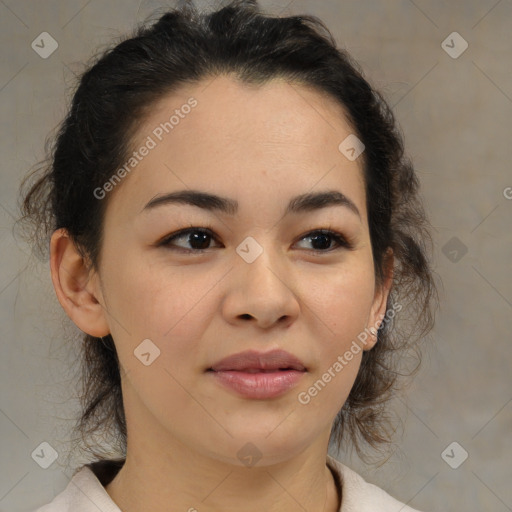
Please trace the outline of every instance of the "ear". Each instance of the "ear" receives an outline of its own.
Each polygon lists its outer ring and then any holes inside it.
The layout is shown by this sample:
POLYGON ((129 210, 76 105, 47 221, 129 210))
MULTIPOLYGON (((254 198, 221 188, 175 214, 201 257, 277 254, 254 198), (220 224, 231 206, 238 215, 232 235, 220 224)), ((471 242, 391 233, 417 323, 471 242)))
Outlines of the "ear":
MULTIPOLYGON (((378 330, 386 314, 387 301, 393 281, 394 257, 393 250, 389 247, 384 257, 384 275, 382 283, 376 285, 374 298, 368 321, 367 331, 373 328, 378 330)), ((375 335, 369 334, 363 350, 371 350, 376 343, 378 338, 377 332, 375 335)))
POLYGON ((59 301, 69 317, 83 332, 95 337, 106 336, 110 331, 106 318, 103 298, 99 284, 99 278, 96 272, 91 270, 80 254, 65 228, 60 228, 53 233, 50 244, 50 261, 52 281, 59 301))

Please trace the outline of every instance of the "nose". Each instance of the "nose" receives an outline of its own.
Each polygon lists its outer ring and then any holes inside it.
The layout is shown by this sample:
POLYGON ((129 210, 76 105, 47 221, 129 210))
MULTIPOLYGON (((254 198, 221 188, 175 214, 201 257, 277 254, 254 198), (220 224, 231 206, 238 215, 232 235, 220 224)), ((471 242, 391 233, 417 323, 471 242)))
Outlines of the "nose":
POLYGON ((227 321, 233 324, 239 324, 243 322, 250 322, 264 330, 278 324, 288 327, 298 316, 300 308, 294 289, 294 285, 290 278, 290 272, 282 265, 277 265, 277 258, 264 249, 263 253, 253 263, 247 263, 241 258, 235 263, 235 267, 229 275, 228 291, 223 304, 223 314, 227 321))

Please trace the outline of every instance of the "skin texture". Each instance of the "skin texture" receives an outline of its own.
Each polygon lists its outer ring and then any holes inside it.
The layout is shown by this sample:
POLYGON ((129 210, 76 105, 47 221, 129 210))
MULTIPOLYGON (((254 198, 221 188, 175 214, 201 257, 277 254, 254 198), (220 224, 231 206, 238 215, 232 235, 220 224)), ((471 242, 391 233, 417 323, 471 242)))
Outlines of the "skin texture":
MULTIPOLYGON (((214 511, 337 511, 339 498, 325 460, 332 421, 347 398, 360 366, 362 350, 305 406, 297 400, 298 393, 311 387, 364 330, 376 325, 384 315, 392 275, 380 287, 376 287, 367 217, 361 158, 350 162, 337 147, 352 131, 339 104, 331 98, 305 86, 276 80, 259 87, 242 84, 224 75, 180 88, 160 101, 141 124, 133 147, 138 149, 154 129, 192 96, 199 102, 109 194, 99 272, 89 271, 64 230, 55 231, 51 243, 52 280, 60 303, 78 327, 93 336, 112 334, 120 360, 128 431, 127 462, 106 490, 124 512, 183 510, 214 511), (205 370, 221 358, 250 348, 263 352, 279 347, 297 356, 308 369, 297 386, 280 397, 264 400, 248 399, 220 386, 205 370), (182 204, 170 204, 142 211, 145 205, 158 195, 188 188, 238 200, 238 212, 233 215, 182 204), (282 217, 289 200, 297 195, 337 189, 356 204, 360 217, 346 206, 334 206, 282 217), (204 253, 194 253, 187 234, 166 246, 157 245, 166 235, 191 227, 209 227, 214 233, 204 253), (311 231, 329 228, 353 242, 353 249, 337 246, 335 239, 326 239, 330 250, 317 251, 311 231), (243 260, 235 249, 250 235, 264 250, 251 264, 243 260), (133 353, 144 339, 151 339, 161 354, 147 367, 133 353), (236 454, 248 442, 257 447, 262 459, 248 468, 236 454)), ((370 336, 363 350, 371 350, 376 340, 370 336)))

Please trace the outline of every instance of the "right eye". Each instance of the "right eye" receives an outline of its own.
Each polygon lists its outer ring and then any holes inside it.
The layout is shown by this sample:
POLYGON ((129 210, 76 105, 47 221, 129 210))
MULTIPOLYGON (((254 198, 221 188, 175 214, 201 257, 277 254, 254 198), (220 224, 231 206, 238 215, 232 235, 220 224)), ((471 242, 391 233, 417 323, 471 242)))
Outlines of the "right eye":
POLYGON ((181 251, 200 253, 210 248, 210 243, 212 239, 216 240, 215 234, 208 228, 192 227, 186 229, 180 230, 165 237, 158 245, 173 250, 176 248, 183 250, 181 251), (185 240, 184 244, 189 244, 189 247, 184 247, 175 243, 177 240, 185 240))

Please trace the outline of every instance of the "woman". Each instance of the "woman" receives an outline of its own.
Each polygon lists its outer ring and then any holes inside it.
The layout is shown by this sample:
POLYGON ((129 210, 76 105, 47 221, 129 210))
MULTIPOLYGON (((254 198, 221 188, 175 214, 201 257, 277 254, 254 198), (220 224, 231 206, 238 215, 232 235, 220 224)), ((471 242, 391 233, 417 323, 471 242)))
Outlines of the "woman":
POLYGON ((77 469, 67 488, 40 511, 257 511, 413 511, 326 453, 330 444, 352 443, 364 458, 363 446, 377 449, 389 443, 392 425, 385 420, 385 405, 397 388, 399 360, 431 327, 436 294, 427 254, 429 233, 412 164, 403 155, 402 141, 393 116, 380 94, 372 89, 347 54, 337 48, 327 29, 316 17, 273 17, 260 13, 256 1, 237 1, 215 12, 202 15, 189 5, 169 12, 108 51, 82 75, 48 163, 24 193, 24 219, 38 224, 41 240, 50 235, 51 276, 59 302, 84 335, 84 411, 76 429, 83 434, 112 432, 121 456, 115 459, 92 449, 96 461, 77 469))

